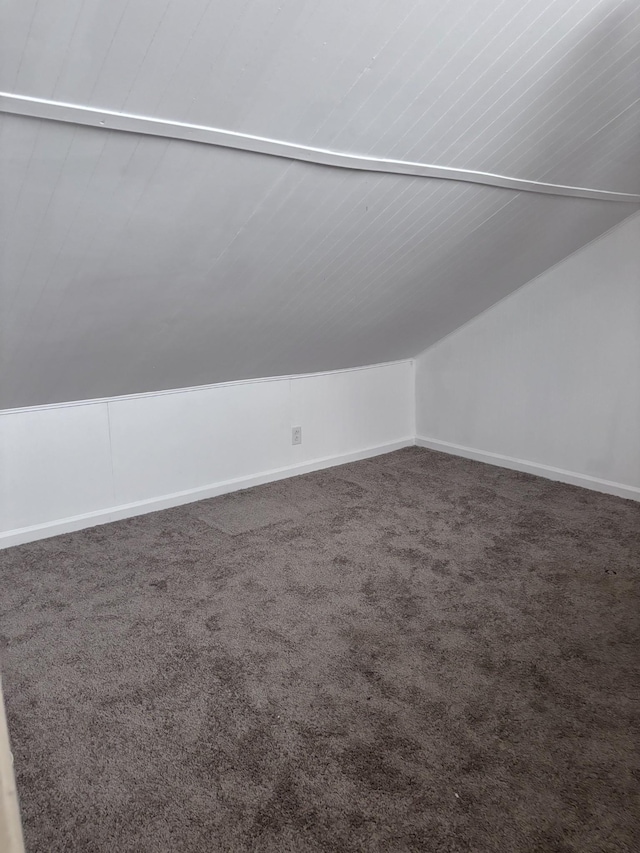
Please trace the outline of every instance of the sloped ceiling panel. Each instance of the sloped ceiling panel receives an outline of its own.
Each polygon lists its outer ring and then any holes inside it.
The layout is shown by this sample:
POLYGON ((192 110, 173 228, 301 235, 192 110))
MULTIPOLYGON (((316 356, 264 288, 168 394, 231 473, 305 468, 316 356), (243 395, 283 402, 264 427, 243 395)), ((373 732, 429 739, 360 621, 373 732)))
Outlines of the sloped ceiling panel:
POLYGON ((543 196, 413 178, 350 172, 192 144, 9 117, 4 119, 4 147, 16 151, 5 176, 7 217, 3 217, 3 357, 2 406, 15 406, 364 364, 411 356, 629 214, 630 205, 543 196))
MULTIPOLYGON (((1 120, 0 229, 2 322, 0 408, 351 366, 412 356, 636 210, 628 204, 557 198, 415 178, 349 172, 199 145, 3 115, 1 120)), ((192 0, 85 0, 44 3, 10 0, 5 3, 0 90, 190 122, 353 152, 412 159, 627 192, 640 192, 640 8, 635 0, 412 2, 251 2, 192 0)))
MULTIPOLYGON (((616 140, 618 160, 634 145, 633 130, 640 131, 640 4, 635 0, 356 0, 150 0, 5 0, 0 90, 217 127, 322 147, 549 180, 569 164, 573 183, 588 185, 594 160, 616 140)), ((632 174, 618 174, 622 189, 629 191, 629 178, 640 188, 637 160, 632 174)))

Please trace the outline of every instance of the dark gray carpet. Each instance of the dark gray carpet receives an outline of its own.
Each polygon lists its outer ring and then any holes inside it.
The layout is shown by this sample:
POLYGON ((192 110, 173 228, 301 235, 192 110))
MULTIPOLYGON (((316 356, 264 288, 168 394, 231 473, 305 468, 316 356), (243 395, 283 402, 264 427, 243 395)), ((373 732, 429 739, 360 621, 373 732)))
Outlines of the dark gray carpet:
POLYGON ((528 476, 411 447, 397 453, 183 507, 15 548, 0 554, 2 590, 1 640, 6 699, 28 850, 91 853, 237 851, 367 851, 636 853, 640 850, 639 671, 640 505, 528 476))

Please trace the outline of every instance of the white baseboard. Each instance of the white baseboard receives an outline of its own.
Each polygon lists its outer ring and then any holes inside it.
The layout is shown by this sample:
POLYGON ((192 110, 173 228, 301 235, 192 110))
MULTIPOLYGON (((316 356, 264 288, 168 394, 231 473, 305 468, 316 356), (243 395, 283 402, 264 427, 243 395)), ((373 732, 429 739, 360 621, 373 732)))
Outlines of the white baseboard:
POLYGON ((162 510, 283 479, 388 453, 415 444, 413 436, 401 440, 340 455, 316 459, 305 463, 267 471, 257 474, 216 483, 193 489, 177 492, 53 521, 0 533, 0 549, 6 548, 135 516, 162 510))
POLYGON ((0 533, 0 550, 6 548, 135 516, 162 510, 279 480, 388 453, 409 446, 415 445, 478 461, 527 473, 640 502, 640 488, 596 478, 586 475, 436 439, 416 436, 344 454, 316 459, 305 463, 266 471, 258 474, 219 482, 196 488, 160 496, 0 533))
POLYGON ((431 438, 416 436, 415 444, 419 446, 510 469, 532 474, 549 479, 640 502, 640 488, 632 486, 609 481, 539 463, 530 462, 500 454, 460 445, 453 443, 431 438))

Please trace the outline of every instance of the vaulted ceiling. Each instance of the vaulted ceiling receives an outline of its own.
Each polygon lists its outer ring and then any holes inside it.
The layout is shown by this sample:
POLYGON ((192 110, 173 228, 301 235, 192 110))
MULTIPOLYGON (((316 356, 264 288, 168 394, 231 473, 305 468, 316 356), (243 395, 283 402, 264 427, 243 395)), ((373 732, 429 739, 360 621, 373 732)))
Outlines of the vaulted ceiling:
MULTIPOLYGON (((4 408, 359 365, 412 356, 640 208, 634 203, 547 195, 424 177, 354 171, 173 139, 112 130, 17 115, 5 103, 0 119, 0 407, 4 408)), ((0 38, 0 92, 216 128, 334 151, 432 164, 623 193, 640 193, 640 6, 636 0, 353 0, 47 0, 3 0, 0 38)))

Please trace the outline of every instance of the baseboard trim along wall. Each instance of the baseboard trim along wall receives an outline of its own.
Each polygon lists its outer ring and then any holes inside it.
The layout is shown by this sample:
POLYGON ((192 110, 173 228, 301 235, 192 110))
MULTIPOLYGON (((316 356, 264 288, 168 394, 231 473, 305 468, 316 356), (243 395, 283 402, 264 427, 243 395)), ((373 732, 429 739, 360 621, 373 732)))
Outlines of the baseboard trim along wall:
POLYGON ((289 477, 386 453, 414 444, 626 498, 640 501, 640 488, 424 436, 416 437, 413 360, 341 371, 180 390, 169 393, 115 398, 0 412, 0 549, 176 506, 289 477), (302 444, 292 444, 292 428, 302 427, 302 444))
POLYGON ((518 471, 640 502, 640 488, 602 480, 585 475, 473 448, 435 439, 408 436, 400 440, 352 452, 317 459, 307 462, 284 467, 146 499, 0 533, 0 549, 6 548, 103 524, 166 509, 287 478, 296 476, 373 457, 414 445, 518 471))
POLYGON ((229 492, 392 451, 414 443, 415 429, 412 416, 414 379, 413 362, 405 361, 345 370, 200 387, 169 392, 0 411, 0 549, 220 495, 229 492), (302 442, 293 442, 293 428, 302 428, 302 442))
POLYGON ((401 440, 357 451, 310 461, 302 464, 298 464, 178 492, 71 517, 0 533, 0 549, 22 544, 107 523, 158 511, 280 480, 392 452, 415 444, 412 436, 401 440))
POLYGON ((640 488, 632 486, 600 479, 591 476, 570 471, 543 464, 515 458, 500 454, 460 445, 442 440, 416 436, 415 443, 418 446, 482 462, 489 464, 539 476, 548 479, 589 489, 595 491, 633 500, 640 501, 640 488))

